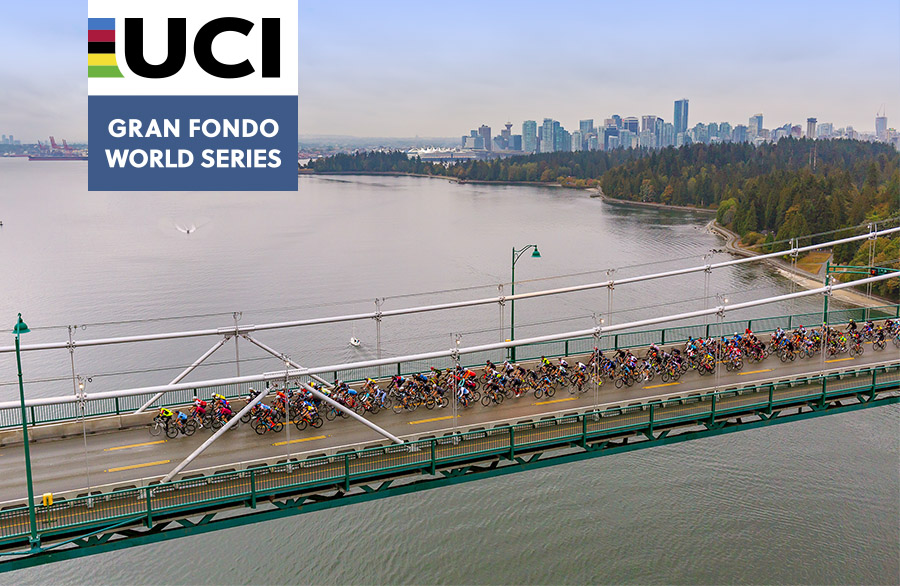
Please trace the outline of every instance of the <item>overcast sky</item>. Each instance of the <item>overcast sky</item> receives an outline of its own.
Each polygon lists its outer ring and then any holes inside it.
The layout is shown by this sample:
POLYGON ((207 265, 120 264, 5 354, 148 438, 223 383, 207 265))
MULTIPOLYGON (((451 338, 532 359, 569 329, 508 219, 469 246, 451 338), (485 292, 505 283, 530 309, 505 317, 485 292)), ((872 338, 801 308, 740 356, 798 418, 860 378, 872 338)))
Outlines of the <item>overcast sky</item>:
MULTIPOLYGON (((520 132, 522 120, 551 117, 574 129, 581 118, 656 114, 671 122, 674 99, 690 98, 690 123, 717 121, 746 124, 749 116, 761 111, 766 128, 789 122, 805 125, 806 117, 872 132, 876 112, 884 103, 890 126, 900 127, 900 0, 707 2, 546 0, 454 0, 449 2, 395 1, 300 0, 300 134, 350 134, 360 136, 458 136, 484 123, 497 129, 509 119, 520 132)), ((0 132, 31 141, 51 135, 73 141, 86 138, 86 3, 82 0, 1 0, 0 35, 5 52, 0 62, 0 132)))

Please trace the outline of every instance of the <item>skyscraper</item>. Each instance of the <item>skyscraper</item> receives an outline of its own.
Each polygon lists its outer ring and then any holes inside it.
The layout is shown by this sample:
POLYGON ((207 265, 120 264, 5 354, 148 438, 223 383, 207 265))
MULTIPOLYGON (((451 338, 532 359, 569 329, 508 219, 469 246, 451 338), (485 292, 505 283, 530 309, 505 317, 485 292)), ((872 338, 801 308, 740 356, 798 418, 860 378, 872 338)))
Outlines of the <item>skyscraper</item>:
POLYGON ((491 127, 486 125, 482 125, 478 130, 478 134, 483 138, 484 142, 484 148, 489 151, 493 150, 492 149, 491 132, 491 127))
POLYGON ((882 115, 883 116, 876 116, 875 120, 875 124, 876 136, 878 140, 887 140, 887 117, 882 115))
POLYGON ((541 153, 553 152, 555 146, 554 123, 555 121, 551 118, 545 118, 542 125, 541 146, 541 153))
POLYGON ((807 138, 812 139, 816 139, 816 129, 817 119, 813 117, 807 118, 807 129, 806 134, 807 138))
POLYGON ((537 128, 536 121, 532 120, 526 120, 522 126, 522 150, 528 153, 534 153, 537 149, 537 128))
POLYGON ((657 116, 653 115, 643 115, 641 121, 641 131, 649 131, 655 133, 656 129, 656 124, 657 116))
POLYGON ((626 129, 636 135, 640 132, 640 124, 639 120, 635 117, 628 117, 622 120, 622 128, 626 129))
POLYGON ((594 131, 594 123, 593 119, 585 119, 579 121, 579 131, 583 136, 587 136, 589 134, 594 131))
POLYGON ((673 123, 676 135, 679 133, 683 133, 687 131, 688 125, 688 109, 689 99, 675 100, 673 123))
POLYGON ((759 113, 749 118, 748 127, 748 131, 751 136, 755 137, 760 135, 763 127, 763 114, 759 113))

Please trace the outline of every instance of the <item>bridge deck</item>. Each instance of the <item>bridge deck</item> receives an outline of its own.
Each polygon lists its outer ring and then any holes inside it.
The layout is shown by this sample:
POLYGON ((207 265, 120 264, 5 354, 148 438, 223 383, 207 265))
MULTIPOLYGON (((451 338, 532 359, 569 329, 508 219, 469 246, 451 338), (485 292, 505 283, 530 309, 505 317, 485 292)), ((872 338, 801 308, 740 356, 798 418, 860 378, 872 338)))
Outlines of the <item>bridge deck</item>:
MULTIPOLYGON (((39 509, 39 529, 45 534, 96 525, 143 520, 184 511, 212 510, 220 506, 254 506, 257 500, 274 496, 335 489, 349 490, 351 485, 463 465, 501 456, 511 459, 531 451, 579 445, 631 436, 637 432, 654 434, 675 428, 688 428, 736 417, 777 411, 789 406, 830 403, 838 398, 857 397, 867 389, 894 386, 900 381, 900 370, 894 365, 890 370, 857 376, 830 378, 824 388, 821 379, 809 384, 769 384, 744 392, 726 391, 704 397, 690 396, 685 392, 678 398, 641 405, 622 404, 622 408, 559 417, 549 421, 538 420, 527 423, 468 432, 456 437, 442 437, 414 442, 410 445, 381 447, 353 453, 311 458, 297 463, 233 472, 217 476, 184 480, 151 490, 135 488, 87 499, 72 499, 39 509)), ((0 541, 20 536, 28 530, 27 509, 17 508, 0 511, 0 541)))

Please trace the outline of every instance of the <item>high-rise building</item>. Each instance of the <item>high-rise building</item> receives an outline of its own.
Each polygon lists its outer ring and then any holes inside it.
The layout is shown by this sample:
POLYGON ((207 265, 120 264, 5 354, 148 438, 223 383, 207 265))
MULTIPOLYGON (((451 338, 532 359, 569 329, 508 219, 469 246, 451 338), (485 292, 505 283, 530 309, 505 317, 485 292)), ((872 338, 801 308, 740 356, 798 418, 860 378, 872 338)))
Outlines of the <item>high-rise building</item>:
POLYGON ((482 125, 478 130, 478 134, 483 138, 484 144, 484 148, 489 151, 492 151, 491 127, 486 125, 482 125))
POLYGON ((619 135, 618 140, 621 147, 626 149, 637 145, 635 139, 636 135, 627 128, 624 128, 619 131, 619 135))
POLYGON ((688 109, 689 99, 675 100, 673 121, 676 137, 678 133, 683 133, 687 131, 688 125, 688 109))
MULTIPOLYGON (((802 127, 799 125, 795 125, 791 127, 791 136, 795 138, 800 138, 802 134, 802 127)), ((760 136, 764 135, 761 131, 760 136)))
POLYGON ((693 142, 705 143, 709 143, 709 137, 708 130, 706 125, 702 123, 698 123, 691 129, 690 134, 693 142))
POLYGON ((628 117, 622 120, 622 128, 626 129, 636 135, 640 132, 640 125, 639 120, 635 117, 628 117))
POLYGON ((821 138, 825 139, 827 138, 831 138, 834 133, 833 124, 824 122, 817 125, 817 138, 821 138))
POLYGON ((657 116, 653 115, 643 115, 641 121, 641 132, 645 131, 649 131, 655 133, 656 129, 656 124, 657 116))
POLYGON ((645 148, 650 149, 656 148, 656 142, 655 133, 649 130, 642 130, 639 134, 638 139, 638 143, 641 148, 645 148))
POLYGON ((816 129, 817 119, 813 117, 807 118, 807 127, 806 134, 807 138, 812 139, 816 139, 816 129))
POLYGON ((663 123, 657 144, 661 148, 675 146, 675 139, 676 135, 674 129, 674 124, 670 123, 663 123))
POLYGON ((876 116, 875 121, 876 138, 883 141, 887 139, 887 116, 876 116))
POLYGON ((515 151, 523 151, 523 135, 511 135, 509 141, 507 149, 515 151))
POLYGON ((594 123, 593 119, 585 119, 579 121, 579 132, 585 137, 592 132, 594 132, 594 123))
POLYGON ((759 136, 763 128, 763 115, 760 113, 749 118, 748 127, 748 133, 754 137, 759 136))
POLYGON ((535 120, 526 120, 522 126, 522 150, 527 153, 533 153, 537 151, 537 125, 535 120))
POLYGON ((588 137, 587 144, 587 149, 593 151, 599 150, 600 146, 599 137, 596 135, 592 135, 588 137))
POLYGON ((620 145, 618 136, 609 136, 607 144, 607 150, 612 150, 618 148, 620 145))
POLYGON ((554 121, 554 151, 571 151, 571 135, 558 121, 554 121))
POLYGON ((721 141, 726 142, 730 142, 732 139, 732 132, 733 130, 731 124, 727 122, 721 122, 718 126, 718 135, 721 141))
POLYGON ((733 128, 732 134, 732 141, 738 143, 748 142, 748 127, 744 125, 738 125, 733 128))
POLYGON ((570 151, 579 151, 583 150, 583 140, 584 140, 582 132, 580 130, 572 133, 571 136, 571 140, 570 151))
POLYGON ((711 142, 713 138, 717 138, 719 135, 719 126, 716 122, 712 122, 707 125, 708 135, 711 142))
POLYGON ((553 152, 555 147, 554 125, 555 121, 551 118, 545 118, 542 125, 541 145, 540 145, 542 153, 553 152))
POLYGON ((0 144, 6 144, 7 138, 7 137, 4 133, 1 138, 0 136, 0 144))
POLYGON ((622 117, 616 114, 615 114, 611 116, 611 117, 617 129, 621 129, 623 127, 622 124, 622 117))

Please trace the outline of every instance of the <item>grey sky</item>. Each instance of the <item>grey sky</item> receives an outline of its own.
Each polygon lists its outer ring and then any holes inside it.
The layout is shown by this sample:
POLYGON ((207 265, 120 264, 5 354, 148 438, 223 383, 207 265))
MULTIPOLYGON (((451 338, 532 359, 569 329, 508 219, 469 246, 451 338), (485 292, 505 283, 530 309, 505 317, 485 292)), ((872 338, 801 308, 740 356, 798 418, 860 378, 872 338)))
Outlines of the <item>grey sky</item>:
MULTIPOLYGON (((884 102, 891 127, 900 126, 900 1, 814 2, 605 2, 457 1, 449 3, 393 1, 379 2, 300 2, 300 133, 375 136, 457 136, 485 122, 497 129, 508 119, 520 130, 522 120, 553 117, 572 129, 580 118, 656 114, 671 121, 674 99, 690 98, 690 123, 720 121, 746 124, 748 116, 762 111, 767 128, 788 122, 802 124, 808 116, 865 131, 873 129, 875 112, 884 102)), ((8 49, 0 65, 0 132, 32 140, 51 134, 72 141, 86 138, 86 13, 84 3, 66 0, 5 3, 0 35, 8 49)))

